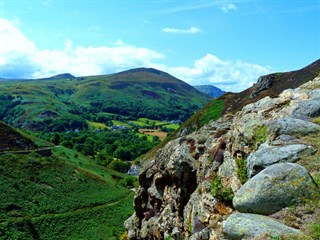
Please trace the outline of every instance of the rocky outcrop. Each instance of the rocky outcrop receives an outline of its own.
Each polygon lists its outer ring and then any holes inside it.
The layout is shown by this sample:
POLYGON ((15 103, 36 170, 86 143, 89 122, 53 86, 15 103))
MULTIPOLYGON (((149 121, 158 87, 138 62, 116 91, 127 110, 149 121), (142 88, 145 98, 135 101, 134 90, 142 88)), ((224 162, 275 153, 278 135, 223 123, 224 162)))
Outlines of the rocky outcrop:
POLYGON ((307 199, 313 199, 317 196, 319 196, 319 190, 317 186, 307 170, 303 167, 297 164, 291 163, 277 163, 267 168, 252 178, 241 187, 233 199, 233 205, 237 211, 248 213, 254 213, 268 215, 280 210, 285 207, 286 207, 301 203, 307 199))
POLYGON ((259 239, 267 239, 268 236, 291 236, 298 235, 299 231, 295 229, 280 223, 269 217, 253 214, 239 213, 235 213, 230 216, 223 224, 223 231, 227 239, 234 240, 240 240, 245 238, 262 237, 259 239))
MULTIPOLYGON (((315 154, 319 155, 319 149, 312 147, 312 143, 305 141, 302 137, 311 134, 319 134, 320 126, 312 122, 314 118, 319 117, 317 109, 317 100, 320 95, 320 76, 314 80, 303 85, 299 88, 285 91, 277 98, 266 97, 257 102, 248 105, 234 115, 229 114, 209 123, 195 132, 171 141, 151 159, 145 163, 139 177, 140 186, 137 190, 134 202, 135 213, 126 221, 125 225, 130 239, 232 239, 225 236, 234 236, 230 229, 238 227, 232 218, 241 219, 249 214, 232 214, 236 209, 241 212, 252 212, 260 214, 268 214, 308 199, 314 200, 319 198, 319 189, 308 172, 303 166, 293 163, 304 157, 315 154)), ((248 237, 271 233, 288 234, 296 231, 284 226, 278 233, 277 227, 273 227, 276 223, 262 220, 259 231, 252 230, 252 224, 266 218, 258 215, 250 215, 244 223, 247 227, 240 225, 241 232, 248 237)))
POLYGON ((272 84, 276 77, 275 74, 271 74, 269 75, 263 76, 259 78, 256 84, 254 84, 252 93, 251 93, 250 97, 253 98, 257 96, 261 91, 269 89, 272 85, 272 84))

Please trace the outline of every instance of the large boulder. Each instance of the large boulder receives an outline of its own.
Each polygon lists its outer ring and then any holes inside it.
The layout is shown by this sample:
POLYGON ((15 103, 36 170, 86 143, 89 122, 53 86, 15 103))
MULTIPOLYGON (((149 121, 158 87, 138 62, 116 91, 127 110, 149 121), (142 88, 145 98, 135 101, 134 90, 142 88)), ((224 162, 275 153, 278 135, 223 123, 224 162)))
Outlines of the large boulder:
POLYGON ((266 235, 271 236, 298 235, 299 231, 295 229, 278 222, 273 219, 269 217, 255 214, 236 213, 229 216, 227 220, 223 222, 223 231, 226 238, 232 240, 236 240, 245 238, 260 237, 265 237, 266 235))
POLYGON ((287 162, 293 162, 297 161, 300 157, 305 154, 311 154, 316 151, 313 147, 302 144, 291 144, 293 145, 288 145, 277 147, 279 146, 262 146, 255 152, 249 155, 247 162, 247 170, 249 178, 255 175, 267 167, 272 165, 276 163, 287 162))
POLYGON ((292 111, 292 115, 298 117, 316 117, 320 115, 320 98, 314 98, 316 99, 312 99, 305 101, 303 101, 296 106, 292 111))
POLYGON ((272 138, 276 138, 277 136, 284 135, 299 135, 303 136, 312 133, 319 132, 320 130, 320 126, 314 123, 299 119, 288 117, 282 117, 284 118, 279 118, 269 122, 268 125, 268 131, 272 138))
POLYGON ((303 167, 297 164, 291 163, 277 163, 267 168, 252 178, 242 186, 236 194, 233 200, 233 204, 236 210, 240 212, 263 214, 267 215, 278 211, 285 207, 300 203, 307 199, 311 199, 315 197, 319 197, 319 189, 307 170, 303 167))

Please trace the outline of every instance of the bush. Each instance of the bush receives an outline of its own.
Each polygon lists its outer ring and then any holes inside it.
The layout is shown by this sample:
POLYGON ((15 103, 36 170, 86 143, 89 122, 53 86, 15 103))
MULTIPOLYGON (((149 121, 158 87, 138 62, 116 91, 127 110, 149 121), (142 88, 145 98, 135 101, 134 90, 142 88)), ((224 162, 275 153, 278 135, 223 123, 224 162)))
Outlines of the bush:
POLYGON ((242 158, 240 158, 236 159, 237 170, 236 171, 237 176, 241 183, 244 184, 248 179, 246 164, 247 164, 247 160, 248 159, 240 157, 242 158))
POLYGON ((138 182, 138 178, 134 176, 130 176, 126 177, 120 181, 120 184, 125 187, 137 187, 139 185, 138 182))
POLYGON ((119 160, 112 160, 112 162, 107 166, 111 169, 119 172, 126 173, 130 168, 130 163, 119 160))
POLYGON ((215 178, 211 180, 211 193, 213 196, 214 197, 222 201, 230 204, 234 196, 234 194, 231 188, 230 187, 226 188, 223 187, 221 181, 220 177, 215 177, 215 178))

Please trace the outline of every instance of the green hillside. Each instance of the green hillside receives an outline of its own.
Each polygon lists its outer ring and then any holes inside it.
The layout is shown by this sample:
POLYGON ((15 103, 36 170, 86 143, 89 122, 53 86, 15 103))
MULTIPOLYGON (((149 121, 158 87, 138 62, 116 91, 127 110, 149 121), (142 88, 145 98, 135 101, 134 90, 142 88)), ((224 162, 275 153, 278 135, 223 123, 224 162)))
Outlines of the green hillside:
POLYGON ((80 77, 76 78, 71 75, 63 74, 46 79, 6 81, 0 83, 0 119, 12 126, 34 130, 55 131, 63 131, 87 128, 86 120, 104 123, 115 118, 112 114, 126 116, 132 119, 144 117, 159 120, 185 120, 211 100, 209 97, 201 93, 189 85, 166 73, 153 69, 140 68, 115 74, 100 76, 80 77))
MULTIPOLYGON (((121 186, 120 181, 127 176, 109 170, 96 164, 91 160, 72 150, 62 147, 50 147, 51 153, 43 155, 39 148, 33 143, 31 148, 26 147, 24 153, 14 147, 0 153, 0 178, 1 186, 0 199, 0 239, 115 239, 124 231, 123 222, 133 211, 132 201, 133 197, 133 192, 121 186)), ((13 131, 18 139, 27 139, 5 125, 1 123, 1 131, 13 131)), ((1 143, 8 141, 1 134, 1 143)))

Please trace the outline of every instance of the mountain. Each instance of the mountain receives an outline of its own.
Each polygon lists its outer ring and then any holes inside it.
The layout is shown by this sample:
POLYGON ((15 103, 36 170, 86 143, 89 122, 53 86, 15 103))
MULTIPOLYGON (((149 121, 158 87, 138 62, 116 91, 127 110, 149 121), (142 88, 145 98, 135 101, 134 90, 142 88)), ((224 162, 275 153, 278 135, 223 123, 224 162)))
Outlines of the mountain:
POLYGON ((133 212, 132 205, 133 195, 131 190, 122 186, 121 181, 127 181, 128 176, 108 170, 98 165, 93 161, 74 151, 60 146, 54 147, 49 143, 33 137, 28 137, 0 122, 0 174, 1 190, 0 195, 1 199, 0 208, 0 227, 1 239, 115 239, 124 232, 123 221, 133 212))
POLYGON ((68 74, 59 75, 46 79, 29 80, 25 81, 8 81, 0 83, 0 119, 9 124, 16 127, 36 130, 61 131, 80 129, 88 127, 85 120, 109 118, 108 117, 113 114, 135 118, 144 117, 159 120, 185 120, 211 100, 209 96, 205 95, 186 83, 166 73, 155 69, 141 68, 131 70, 109 75, 82 77, 74 77, 68 74))
POLYGON ((224 96, 202 110, 201 114, 208 117, 202 126, 189 131, 183 131, 146 160, 139 176, 139 187, 135 194, 134 203, 135 212, 125 223, 129 239, 317 239, 320 235, 319 226, 320 214, 320 76, 319 61, 299 71, 260 78, 255 86, 241 93, 224 96), (290 90, 289 86, 296 85, 300 86, 290 90))
POLYGON ((223 95, 224 93, 225 95, 225 91, 223 91, 220 89, 212 85, 197 85, 199 86, 194 86, 194 88, 195 88, 201 92, 206 94, 214 98, 217 98, 223 95))

